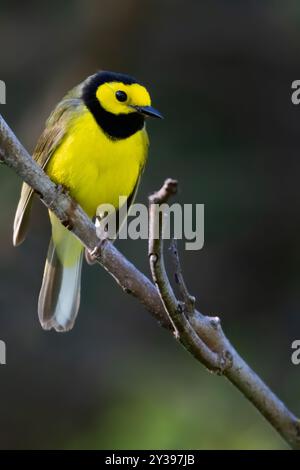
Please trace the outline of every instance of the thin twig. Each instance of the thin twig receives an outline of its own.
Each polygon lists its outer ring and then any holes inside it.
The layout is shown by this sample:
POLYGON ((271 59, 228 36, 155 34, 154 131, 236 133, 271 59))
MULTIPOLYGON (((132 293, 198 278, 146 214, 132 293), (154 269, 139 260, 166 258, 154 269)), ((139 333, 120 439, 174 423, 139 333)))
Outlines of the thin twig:
POLYGON ((209 349, 192 327, 187 319, 184 307, 176 298, 168 278, 164 263, 162 230, 163 232, 163 220, 164 216, 160 210, 160 204, 167 202, 170 196, 176 192, 177 186, 177 181, 169 179, 167 179, 161 189, 149 197, 149 244, 148 253, 151 271, 154 283, 156 284, 160 297, 166 311, 174 327, 175 332, 175 336, 190 352, 207 367, 211 370, 220 372, 223 368, 223 364, 216 353, 209 349))
MULTIPOLYGON (((173 325, 167 314, 154 284, 117 250, 108 240, 99 247, 99 242, 94 225, 81 208, 66 194, 52 182, 26 151, 4 120, 0 114, 0 158, 10 167, 39 194, 44 204, 54 212, 58 218, 70 228, 74 234, 90 252, 94 252, 96 259, 119 284, 124 291, 133 295, 140 301, 164 328, 173 329, 173 325)), ((196 310, 192 317, 188 317, 189 325, 198 338, 197 343, 201 337, 201 350, 203 344, 207 345, 207 359, 225 354, 228 364, 223 373, 254 405, 266 418, 270 423, 293 448, 300 448, 300 422, 253 371, 238 354, 229 342, 223 332, 218 318, 204 316, 196 310), (212 350, 216 355, 211 355, 212 350)), ((170 301, 174 302, 172 295, 170 301)))
POLYGON ((194 314, 196 300, 194 296, 190 295, 187 288, 183 275, 179 256, 178 251, 177 241, 172 238, 170 248, 175 269, 174 277, 186 309, 187 314, 194 314))

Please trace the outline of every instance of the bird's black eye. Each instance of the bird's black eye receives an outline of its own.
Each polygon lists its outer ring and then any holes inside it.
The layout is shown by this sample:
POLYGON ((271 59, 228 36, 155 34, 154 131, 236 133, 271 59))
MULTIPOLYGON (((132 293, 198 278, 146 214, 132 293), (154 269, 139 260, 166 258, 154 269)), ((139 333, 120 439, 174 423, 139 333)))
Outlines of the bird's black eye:
POLYGON ((116 95, 117 100, 121 102, 125 102, 127 99, 127 95, 124 91, 118 90, 115 95, 116 95))

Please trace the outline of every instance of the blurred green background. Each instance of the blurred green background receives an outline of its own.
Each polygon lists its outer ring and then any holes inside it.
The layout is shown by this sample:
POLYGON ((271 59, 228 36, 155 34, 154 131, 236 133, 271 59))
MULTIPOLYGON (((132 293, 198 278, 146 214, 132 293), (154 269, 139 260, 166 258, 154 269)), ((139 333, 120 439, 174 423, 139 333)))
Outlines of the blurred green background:
MULTIPOLYGON (((160 186, 165 177, 177 177, 180 182, 180 203, 205 203, 205 247, 199 252, 181 252, 186 279, 202 312, 221 316, 225 332, 248 362, 296 413, 300 414, 299 391, 300 368, 291 364, 291 342, 300 337, 300 208, 299 191, 300 157, 299 153, 300 109, 291 104, 291 81, 300 78, 300 5, 296 0, 283 2, 160 0, 76 0, 47 2, 2 0, 0 4, 0 78, 7 84, 7 102, 0 110, 25 146, 32 151, 49 112, 66 91, 99 68, 130 73, 149 86, 154 104, 165 116, 165 121, 148 123, 151 141, 150 157, 137 202, 145 202, 149 193, 160 186)), ((5 166, 0 167, 0 338, 7 342, 7 365, 0 368, 0 447, 4 449, 74 448, 147 449, 282 449, 285 444, 249 403, 225 379, 209 374, 165 332, 135 300, 123 294, 107 273, 97 267, 84 267, 81 309, 74 330, 67 334, 44 332, 37 321, 37 301, 49 236, 49 225, 45 208, 38 202, 33 213, 30 236, 20 248, 13 249, 11 241, 13 219, 21 181, 5 166)), ((146 241, 116 243, 140 269, 149 274, 146 241)))

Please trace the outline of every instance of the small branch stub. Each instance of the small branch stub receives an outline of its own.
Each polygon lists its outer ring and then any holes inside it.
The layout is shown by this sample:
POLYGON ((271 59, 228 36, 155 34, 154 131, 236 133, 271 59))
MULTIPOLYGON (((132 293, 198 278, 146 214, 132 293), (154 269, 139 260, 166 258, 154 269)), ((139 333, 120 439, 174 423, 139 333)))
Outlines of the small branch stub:
POLYGON ((178 181, 174 179, 170 178, 166 179, 162 187, 158 191, 153 193, 149 198, 149 203, 152 204, 161 204, 168 201, 171 196, 176 194, 177 193, 178 185, 178 181))

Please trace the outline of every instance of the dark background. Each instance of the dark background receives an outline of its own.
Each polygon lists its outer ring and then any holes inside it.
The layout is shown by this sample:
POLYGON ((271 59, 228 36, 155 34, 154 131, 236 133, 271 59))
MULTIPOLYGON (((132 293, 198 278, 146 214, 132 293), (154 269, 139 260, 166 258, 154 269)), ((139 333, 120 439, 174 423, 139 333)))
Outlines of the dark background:
MULTIPOLYGON (((225 332, 248 362, 295 412, 300 414, 299 393, 300 368, 291 364, 291 342, 300 337, 300 212, 299 189, 300 161, 299 149, 300 108, 291 104, 291 82, 300 78, 300 6, 298 1, 216 1, 146 0, 20 2, 2 0, 0 6, 0 78, 7 84, 7 102, 0 110, 24 145, 32 151, 49 112, 68 90, 99 68, 130 73, 149 86, 154 105, 167 117, 164 121, 148 123, 151 142, 150 156, 137 201, 141 202, 169 176, 180 180, 180 203, 205 203, 205 247, 199 252, 181 252, 186 279, 202 312, 221 316, 225 332)), ((0 338, 7 343, 7 366, 0 366, 0 448, 112 448, 116 449, 155 448, 193 449, 200 448, 285 448, 285 444, 256 411, 225 379, 210 375, 164 331, 153 320, 136 301, 123 293, 107 273, 97 267, 84 267, 81 309, 74 330, 67 334, 44 332, 37 321, 37 301, 49 236, 49 224, 45 208, 37 203, 33 215, 30 236, 20 248, 14 249, 11 241, 13 217, 19 194, 20 180, 6 167, 0 166, 0 338)), ((141 269, 149 275, 146 241, 117 243, 118 247, 141 269)))

